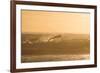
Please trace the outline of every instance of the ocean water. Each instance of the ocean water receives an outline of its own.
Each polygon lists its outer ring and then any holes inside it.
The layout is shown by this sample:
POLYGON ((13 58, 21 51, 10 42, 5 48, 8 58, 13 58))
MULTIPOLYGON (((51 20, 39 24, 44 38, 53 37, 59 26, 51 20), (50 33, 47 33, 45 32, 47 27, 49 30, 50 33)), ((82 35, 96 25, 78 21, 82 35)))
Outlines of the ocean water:
POLYGON ((21 42, 21 60, 22 64, 24 62, 39 62, 54 61, 69 61, 74 60, 72 61, 77 60, 85 60, 89 59, 90 49, 90 42, 89 38, 90 39, 88 34, 70 34, 68 33, 64 34, 58 33, 60 34, 54 33, 56 34, 48 33, 50 34, 45 33, 47 34, 39 33, 29 33, 31 34, 27 33, 29 34, 25 33, 22 33, 21 42))
POLYGON ((35 56, 30 55, 22 56, 21 60, 22 58, 22 62, 25 62, 23 63, 28 62, 40 62, 53 61, 69 61, 82 60, 89 60, 89 54, 80 54, 82 55, 79 54, 77 55, 33 55, 35 56))

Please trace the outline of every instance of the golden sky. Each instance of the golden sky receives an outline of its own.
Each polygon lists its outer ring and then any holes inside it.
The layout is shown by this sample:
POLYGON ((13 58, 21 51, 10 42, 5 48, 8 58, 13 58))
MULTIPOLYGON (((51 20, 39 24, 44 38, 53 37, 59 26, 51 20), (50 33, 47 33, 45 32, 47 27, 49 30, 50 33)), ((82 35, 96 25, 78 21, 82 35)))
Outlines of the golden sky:
POLYGON ((47 33, 68 33, 83 34, 89 34, 90 30, 90 14, 88 13, 80 13, 64 12, 58 12, 42 11, 36 11, 22 10, 22 33, 25 32, 30 33, 34 32, 47 33))

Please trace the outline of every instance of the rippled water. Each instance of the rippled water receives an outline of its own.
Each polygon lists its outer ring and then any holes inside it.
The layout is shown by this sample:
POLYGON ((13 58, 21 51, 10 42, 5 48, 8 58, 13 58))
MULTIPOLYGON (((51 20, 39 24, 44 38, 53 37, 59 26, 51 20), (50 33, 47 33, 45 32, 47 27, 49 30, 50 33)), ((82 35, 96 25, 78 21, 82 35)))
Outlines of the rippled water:
POLYGON ((21 62, 39 62, 52 61, 69 61, 74 60, 72 61, 77 60, 88 60, 89 58, 89 54, 81 54, 83 55, 77 54, 79 55, 36 55, 34 56, 30 55, 22 56, 21 60, 23 61, 21 62))

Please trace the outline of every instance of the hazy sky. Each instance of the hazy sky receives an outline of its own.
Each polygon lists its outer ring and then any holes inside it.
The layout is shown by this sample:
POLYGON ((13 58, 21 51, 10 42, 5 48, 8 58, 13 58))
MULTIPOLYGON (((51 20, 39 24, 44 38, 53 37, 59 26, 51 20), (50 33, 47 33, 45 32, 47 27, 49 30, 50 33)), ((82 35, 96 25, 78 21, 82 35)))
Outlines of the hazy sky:
POLYGON ((67 12, 58 12, 42 11, 34 11, 22 10, 22 32, 32 33, 33 32, 49 33, 56 33, 54 32, 59 33, 68 33, 83 34, 89 34, 90 30, 90 14, 88 13, 73 13, 69 12, 71 13, 67 12))

